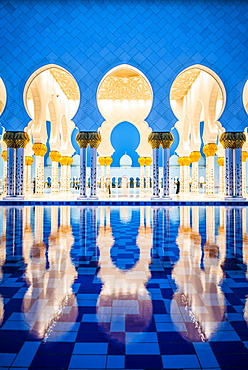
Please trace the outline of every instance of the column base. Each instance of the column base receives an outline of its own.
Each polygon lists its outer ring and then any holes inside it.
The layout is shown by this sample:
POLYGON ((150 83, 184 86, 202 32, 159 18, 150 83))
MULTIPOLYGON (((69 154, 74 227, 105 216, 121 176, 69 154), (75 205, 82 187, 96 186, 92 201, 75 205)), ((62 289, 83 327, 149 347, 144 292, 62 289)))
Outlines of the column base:
POLYGON ((247 199, 241 196, 226 196, 225 195, 224 200, 239 201, 246 201, 247 199))
POLYGON ((36 198, 44 198, 45 196, 45 194, 33 194, 33 197, 36 198))
POLYGON ((162 199, 158 196, 153 196, 152 195, 151 200, 160 200, 162 199))
POLYGON ((4 197, 3 196, 2 200, 8 200, 15 201, 24 200, 25 197, 24 196, 14 195, 8 195, 4 197))
POLYGON ((96 196, 91 196, 87 199, 92 200, 97 200, 100 199, 96 196))
POLYGON ((87 198, 87 196, 85 195, 79 195, 81 196, 77 197, 77 200, 86 200, 87 198))
POLYGON ((169 196, 162 196, 162 199, 165 200, 171 200, 173 199, 169 196))
POLYGON ((205 198, 216 198, 216 195, 214 194, 205 194, 205 198))

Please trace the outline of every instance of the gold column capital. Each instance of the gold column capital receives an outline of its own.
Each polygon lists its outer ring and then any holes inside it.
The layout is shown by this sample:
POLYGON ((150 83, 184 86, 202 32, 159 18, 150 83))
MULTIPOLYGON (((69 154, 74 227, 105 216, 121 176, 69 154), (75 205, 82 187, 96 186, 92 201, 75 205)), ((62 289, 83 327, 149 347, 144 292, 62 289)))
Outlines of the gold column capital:
POLYGON ((3 150, 5 151, 2 151, 1 156, 6 163, 7 159, 7 150, 3 150))
POLYGON ((191 161, 190 157, 179 157, 178 160, 179 165, 182 166, 189 166, 191 162, 191 161))
POLYGON ((32 165, 33 161, 33 158, 30 156, 25 156, 25 165, 27 166, 32 165))
POLYGON ((171 132, 161 132, 161 142, 163 149, 169 149, 174 140, 174 138, 171 132))
POLYGON ((69 156, 61 156, 59 161, 62 166, 64 165, 69 166, 73 163, 73 158, 69 156))
POLYGON ((101 166, 104 166, 106 163, 106 157, 100 157, 99 156, 98 161, 101 166))
POLYGON ((6 131, 3 136, 3 140, 6 144, 8 149, 9 148, 15 148, 15 132, 13 131, 6 131))
POLYGON ((20 132, 15 132, 15 148, 25 148, 28 143, 30 140, 29 136, 26 132, 22 131, 18 131, 20 132))
POLYGON ((190 157, 192 163, 194 162, 198 162, 201 157, 201 153, 198 151, 193 151, 191 152, 189 157, 190 157))
POLYGON ((33 143, 32 150, 33 150, 35 155, 38 156, 44 157, 47 151, 47 148, 45 144, 41 143, 35 143, 34 145, 33 143))
POLYGON ((154 149, 159 149, 161 142, 161 132, 152 132, 148 137, 148 141, 150 144, 153 150, 154 149))
POLYGON ((145 161, 146 166, 150 166, 152 162, 152 158, 150 157, 145 157, 146 163, 145 161))
POLYGON ((29 136, 26 132, 22 131, 6 131, 3 136, 3 140, 6 144, 8 149, 9 148, 25 148, 28 142, 30 141, 29 136))
POLYGON ((146 158, 144 157, 139 157, 138 160, 138 164, 139 162, 140 166, 144 166, 146 162, 146 158))
POLYGON ((217 162, 219 166, 224 166, 224 157, 218 157, 217 162))
POLYGON ((51 151, 49 154, 49 158, 54 162, 59 162, 61 157, 61 154, 57 151, 51 151))
POLYGON ((216 153, 218 149, 217 145, 214 143, 210 143, 206 144, 203 148, 203 153, 204 153, 206 157, 214 156, 216 153))
POLYGON ((235 146, 236 150, 238 148, 242 148, 244 143, 246 142, 246 134, 245 136, 244 132, 235 132, 235 146))
POLYGON ((89 143, 89 132, 83 131, 80 132, 79 131, 76 137, 76 140, 80 148, 87 148, 87 147, 89 143))
POLYGON ((234 149, 235 145, 235 141, 236 139, 234 134, 236 134, 233 132, 225 132, 221 134, 220 139, 220 143, 223 145, 224 149, 234 149))
POLYGON ((101 137, 100 133, 96 132, 88 132, 88 137, 90 148, 94 148, 96 149, 99 145, 101 141, 101 137))
POLYGON ((113 161, 112 157, 105 157, 105 163, 108 167, 109 166, 111 165, 113 161))

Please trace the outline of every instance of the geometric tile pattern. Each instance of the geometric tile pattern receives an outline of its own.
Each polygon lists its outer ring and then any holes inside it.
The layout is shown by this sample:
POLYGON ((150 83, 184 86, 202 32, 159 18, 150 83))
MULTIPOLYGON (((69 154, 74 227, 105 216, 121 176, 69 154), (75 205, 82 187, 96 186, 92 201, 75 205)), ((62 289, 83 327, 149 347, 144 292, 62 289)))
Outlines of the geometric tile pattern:
POLYGON ((51 2, 44 0, 36 1, 2 0, 0 4, 1 22, 1 42, 0 46, 1 68, 0 75, 6 86, 8 99, 6 108, 1 118, 1 122, 7 130, 23 129, 30 120, 24 108, 23 99, 23 89, 28 78, 36 69, 46 64, 53 63, 66 68, 75 78, 81 91, 81 103, 74 120, 79 130, 96 130, 104 122, 96 103, 96 92, 102 77, 112 68, 120 64, 129 64, 141 70, 147 77, 151 84, 154 94, 154 104, 147 120, 153 130, 170 130, 177 120, 170 107, 169 96, 170 89, 176 76, 187 67, 197 64, 202 64, 217 73, 223 82, 227 93, 227 104, 220 121, 227 130, 243 130, 247 125, 247 118, 242 101, 242 92, 248 75, 247 52, 247 3, 241 1, 205 2, 190 1, 180 2, 173 0, 165 2, 161 0, 136 2, 120 1, 55 1, 51 2))
POLYGON ((247 303, 248 281, 246 275, 248 258, 246 225, 247 221, 246 208, 212 207, 77 207, 36 207, 0 208, 1 224, 0 261, 1 265, 0 300, 0 363, 2 369, 194 369, 246 369, 248 357, 247 303))

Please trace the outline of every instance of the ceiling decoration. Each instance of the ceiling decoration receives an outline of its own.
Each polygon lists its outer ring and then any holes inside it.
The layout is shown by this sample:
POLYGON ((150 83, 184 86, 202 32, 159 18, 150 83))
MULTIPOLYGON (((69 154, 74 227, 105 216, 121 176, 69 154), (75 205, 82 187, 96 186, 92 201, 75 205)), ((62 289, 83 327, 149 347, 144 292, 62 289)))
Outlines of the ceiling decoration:
POLYGON ((75 80, 69 73, 63 70, 56 68, 52 68, 51 67, 50 72, 53 76, 67 97, 68 99, 75 100, 79 100, 80 98, 80 94, 79 89, 75 80))
MULTIPOLYGON (((76 101, 80 99, 80 94, 78 86, 74 78, 67 72, 58 68, 50 68, 52 69, 48 69, 68 99, 76 101)), ((27 94, 27 98, 29 99, 33 99, 31 88, 29 87, 27 94)))
POLYGON ((145 100, 152 100, 152 96, 150 87, 146 80, 135 72, 123 69, 115 72, 106 78, 102 83, 98 91, 98 99, 127 100, 138 100, 140 99, 145 100))
POLYGON ((189 90, 201 71, 200 69, 193 68, 189 70, 184 72, 177 77, 174 82, 171 89, 170 95, 170 99, 173 100, 177 100, 177 101, 183 98, 186 96, 189 90))

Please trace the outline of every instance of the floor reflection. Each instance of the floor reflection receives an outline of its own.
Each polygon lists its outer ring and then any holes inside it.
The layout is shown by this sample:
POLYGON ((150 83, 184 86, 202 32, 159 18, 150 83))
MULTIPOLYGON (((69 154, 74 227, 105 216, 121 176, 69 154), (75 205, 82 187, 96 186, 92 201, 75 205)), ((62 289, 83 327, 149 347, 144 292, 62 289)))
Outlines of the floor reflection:
MULTIPOLYGON (((87 346, 87 354, 92 354, 92 343, 108 343, 108 354, 157 356, 171 354, 175 350, 166 343, 184 343, 197 349, 197 342, 210 342, 204 345, 222 341, 247 341, 248 307, 247 287, 248 275, 248 216, 246 208, 185 206, 175 207, 109 207, 80 207, 56 206, 50 207, 37 206, 33 207, 0 207, 0 340, 4 341, 9 332, 12 339, 14 333, 34 341, 45 343, 75 342, 74 356, 79 356, 87 346)), ((155 368, 167 368, 159 359, 155 368)), ((127 362, 127 367, 132 368, 133 362, 127 362)))

